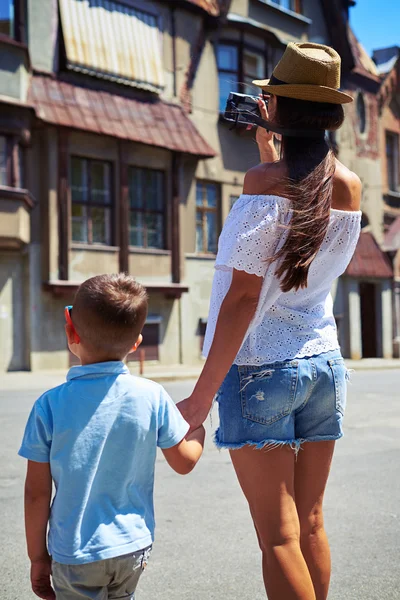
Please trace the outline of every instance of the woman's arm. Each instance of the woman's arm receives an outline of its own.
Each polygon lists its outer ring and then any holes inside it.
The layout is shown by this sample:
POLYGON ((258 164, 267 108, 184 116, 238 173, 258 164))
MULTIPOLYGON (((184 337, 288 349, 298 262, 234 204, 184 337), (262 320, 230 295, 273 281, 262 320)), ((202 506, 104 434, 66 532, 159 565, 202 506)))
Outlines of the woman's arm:
POLYGON ((205 420, 211 408, 213 399, 219 389, 237 354, 242 344, 257 307, 263 281, 262 277, 234 269, 231 285, 221 306, 212 345, 207 359, 199 379, 192 394, 189 398, 177 405, 186 421, 190 424, 192 429, 199 427, 205 420))

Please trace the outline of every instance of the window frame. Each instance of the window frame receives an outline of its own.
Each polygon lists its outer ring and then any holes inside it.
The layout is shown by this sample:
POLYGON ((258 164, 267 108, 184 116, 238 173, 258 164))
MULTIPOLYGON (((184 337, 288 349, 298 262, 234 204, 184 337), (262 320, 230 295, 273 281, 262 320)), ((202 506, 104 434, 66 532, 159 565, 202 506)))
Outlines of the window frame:
POLYGON ((73 245, 84 246, 108 248, 113 247, 115 243, 115 221, 116 223, 115 206, 114 173, 112 161, 74 154, 69 155, 69 177, 70 199, 71 209, 70 218, 71 242, 73 245), (108 165, 109 169, 109 189, 110 203, 106 204, 98 202, 91 202, 92 189, 91 166, 94 163, 100 163, 108 165), (73 200, 72 169, 72 162, 75 158, 81 161, 86 161, 87 165, 87 169, 88 199, 86 203, 82 202, 77 202, 73 200), (104 208, 109 208, 110 212, 109 241, 103 242, 93 241, 93 227, 91 213, 91 207, 104 208), (75 204, 87 207, 88 211, 85 221, 87 228, 87 241, 73 239, 73 225, 72 206, 75 204))
POLYGON ((221 185, 217 182, 202 179, 196 181, 195 228, 195 251, 196 255, 211 256, 216 256, 218 240, 221 230, 221 185), (216 215, 216 231, 215 235, 216 237, 215 244, 216 248, 215 252, 207 250, 208 242, 207 221, 206 216, 208 213, 212 213, 216 215), (213 185, 216 189, 216 207, 209 207, 204 204, 204 200, 207 196, 204 192, 207 188, 207 185, 213 185), (197 246, 197 220, 198 212, 202 212, 203 242, 203 247, 200 251, 197 246), (197 192, 199 184, 203 187, 203 205, 201 206, 197 204, 197 192))
POLYGON ((386 160, 387 186, 389 193, 400 194, 400 135, 396 132, 385 130, 385 148, 386 160), (389 155, 388 150, 388 142, 391 138, 393 141, 393 155, 389 155), (398 189, 393 189, 392 186, 393 180, 397 185, 393 186, 398 189), (391 170, 394 172, 391 174, 391 170))
MULTIPOLYGON (((237 77, 237 93, 246 93, 246 86, 250 84, 244 82, 245 75, 244 60, 246 52, 250 55, 256 56, 263 60, 264 66, 264 75, 260 75, 261 79, 267 76, 267 72, 269 64, 269 54, 271 47, 265 39, 263 50, 245 41, 242 33, 240 40, 235 40, 228 38, 220 40, 216 45, 216 59, 218 74, 218 80, 221 73, 225 73, 232 76, 237 77), (225 46, 237 48, 238 62, 238 67, 236 71, 225 69, 220 69, 218 57, 218 53, 220 46, 225 46)), ((221 98, 219 88, 219 111, 221 115, 224 112, 220 110, 221 98)), ((254 94, 258 93, 255 89, 254 94)))
POLYGON ((0 34, 0 38, 3 40, 9 40, 16 44, 20 44, 26 46, 27 42, 26 33, 26 21, 27 9, 26 0, 7 0, 9 4, 13 4, 14 10, 13 27, 13 31, 8 34, 0 34))
MULTIPOLYGON (((127 226, 128 228, 128 245, 131 250, 142 252, 159 252, 163 253, 169 250, 168 245, 168 222, 167 179, 168 179, 166 170, 160 169, 156 169, 149 167, 145 167, 134 165, 128 165, 128 211, 129 217, 127 226), (147 171, 159 173, 162 175, 162 185, 163 195, 162 210, 149 210, 145 208, 132 208, 131 205, 129 178, 130 171, 134 169, 142 171, 147 171), (145 245, 138 246, 131 244, 130 231, 131 227, 130 222, 131 212, 138 212, 144 215, 147 214, 162 214, 162 243, 161 247, 157 247, 145 245)), ((145 237, 147 243, 147 234, 143 233, 145 237)), ((147 231, 147 225, 145 231, 147 231)))

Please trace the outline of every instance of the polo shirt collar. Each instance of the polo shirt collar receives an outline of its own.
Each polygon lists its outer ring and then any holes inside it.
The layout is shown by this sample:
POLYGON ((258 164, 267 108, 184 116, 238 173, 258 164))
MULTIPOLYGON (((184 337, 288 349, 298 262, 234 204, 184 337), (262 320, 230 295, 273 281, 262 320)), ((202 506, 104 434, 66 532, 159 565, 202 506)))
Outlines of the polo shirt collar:
POLYGON ((67 374, 67 381, 87 376, 104 376, 109 375, 130 374, 128 367, 121 361, 108 361, 110 362, 95 363, 82 366, 75 366, 71 367, 67 374))

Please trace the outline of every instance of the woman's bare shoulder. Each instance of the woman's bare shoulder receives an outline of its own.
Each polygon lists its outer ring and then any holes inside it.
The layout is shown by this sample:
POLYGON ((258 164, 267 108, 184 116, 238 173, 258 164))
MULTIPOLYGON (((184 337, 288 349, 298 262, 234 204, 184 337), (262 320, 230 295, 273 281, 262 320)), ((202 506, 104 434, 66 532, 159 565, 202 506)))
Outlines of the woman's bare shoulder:
POLYGON ((353 172, 344 165, 338 161, 336 161, 336 168, 333 185, 332 208, 347 211, 356 211, 360 210, 362 191, 362 186, 360 178, 353 172))
POLYGON ((281 181, 284 176, 282 166, 280 162, 274 163, 263 163, 252 168, 245 174, 244 182, 243 193, 251 195, 260 195, 272 193, 272 189, 276 193, 277 184, 281 181))

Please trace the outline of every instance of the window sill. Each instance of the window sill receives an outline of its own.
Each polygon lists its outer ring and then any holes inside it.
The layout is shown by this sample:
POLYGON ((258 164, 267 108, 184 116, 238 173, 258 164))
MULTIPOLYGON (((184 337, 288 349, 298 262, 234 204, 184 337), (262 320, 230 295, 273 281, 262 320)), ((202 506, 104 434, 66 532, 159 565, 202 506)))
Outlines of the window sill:
POLYGON ((4 186, 0 185, 0 199, 3 199, 23 202, 28 210, 31 210, 36 204, 35 200, 31 194, 27 189, 10 187, 11 186, 4 186))
MULTIPOLYGON (((150 293, 162 293, 166 299, 177 299, 181 298, 182 294, 189 292, 189 287, 183 284, 165 283, 142 283, 150 293)), ((61 280, 54 280, 43 283, 44 290, 50 292, 55 296, 67 296, 69 297, 77 291, 82 282, 81 281, 61 280)))
POLYGON ((258 0, 263 3, 267 5, 280 13, 282 13, 296 20, 308 25, 312 24, 312 19, 308 18, 303 15, 291 10, 278 5, 271 0, 258 0))
POLYGON ((24 43, 20 42, 16 40, 10 36, 8 36, 5 34, 0 34, 0 42, 12 46, 20 48, 27 51, 28 53, 28 46, 24 43))
POLYGON ((207 253, 186 253, 184 258, 191 259, 195 259, 213 261, 213 263, 216 259, 217 254, 207 253))
POLYGON ((151 248, 143 248, 139 247, 129 246, 129 251, 131 254, 146 255, 157 255, 168 256, 172 255, 170 250, 151 248))
POLYGON ((98 252, 105 252, 114 253, 119 252, 119 247, 115 246, 111 246, 99 244, 91 244, 75 242, 71 242, 71 250, 93 251, 98 252))

